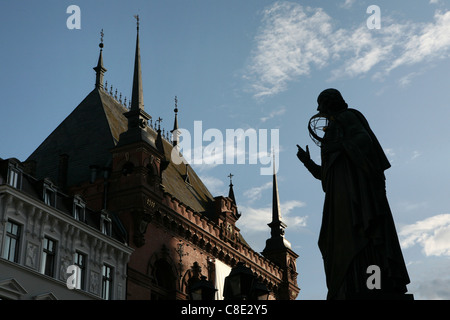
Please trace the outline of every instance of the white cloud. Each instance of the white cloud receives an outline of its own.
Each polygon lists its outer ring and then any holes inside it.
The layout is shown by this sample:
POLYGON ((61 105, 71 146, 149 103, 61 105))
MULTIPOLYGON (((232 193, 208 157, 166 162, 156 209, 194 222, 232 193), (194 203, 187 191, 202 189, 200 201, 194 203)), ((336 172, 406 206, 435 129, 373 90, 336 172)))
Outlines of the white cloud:
MULTIPOLYGON (((255 97, 264 97, 279 93, 287 89, 287 84, 311 73, 313 67, 321 69, 336 61, 337 67, 330 71, 332 79, 344 77, 357 77, 373 72, 373 79, 383 79, 389 72, 398 67, 446 57, 450 51, 450 11, 444 13, 440 12, 435 13, 433 22, 425 23, 418 23, 411 21, 396 23, 384 15, 381 29, 374 31, 367 28, 365 21, 359 26, 347 29, 336 29, 332 18, 320 8, 304 7, 296 3, 288 2, 276 2, 264 11, 261 28, 256 38, 256 43, 246 77, 250 81, 255 97)), ((403 85, 412 78, 403 78, 403 85)), ((345 5, 350 6, 353 1, 346 1, 345 5)))
POLYGON ((266 122, 266 121, 271 119, 277 116, 283 115, 286 111, 286 109, 285 107, 281 107, 281 108, 275 110, 271 112, 268 116, 260 118, 261 122, 266 122))
POLYGON ((243 193, 245 198, 250 202, 253 202, 260 199, 264 190, 271 189, 273 185, 272 181, 270 181, 263 185, 256 187, 250 188, 252 189, 247 190, 243 193))
POLYGON ((423 247, 423 251, 426 256, 450 256, 450 214, 440 214, 417 222, 413 224, 402 227, 399 233, 402 247, 408 248, 417 244, 423 247))
POLYGON ((205 185, 212 194, 212 196, 225 194, 224 191, 226 187, 225 186, 224 181, 221 180, 215 177, 209 176, 200 176, 200 178, 205 185))
POLYGON ((350 8, 355 2, 355 0, 345 0, 344 4, 340 5, 345 8, 350 8))
POLYGON ((408 39, 403 46, 403 50, 399 56, 394 61, 388 70, 389 71, 402 65, 408 65, 417 63, 426 60, 445 57, 448 53, 448 50, 450 46, 450 11, 444 13, 436 12, 435 17, 434 15, 435 22, 421 25, 419 32, 415 33, 409 33, 408 39))
MULTIPOLYGON (((244 234, 250 232, 267 232, 270 228, 266 225, 272 221, 272 206, 260 208, 258 208, 247 206, 239 206, 239 211, 243 213, 238 222, 240 228, 244 234)), ((303 217, 295 215, 294 209, 305 206, 304 202, 292 200, 280 204, 281 220, 290 228, 306 227, 307 216, 303 216, 303 217)))
POLYGON ((422 153, 420 151, 416 150, 413 152, 413 156, 412 154, 411 160, 412 160, 416 159, 422 155, 422 153))
POLYGON ((404 88, 408 86, 412 81, 412 79, 422 74, 422 72, 418 72, 414 71, 402 77, 398 80, 399 85, 404 88))
POLYGON ((327 48, 326 36, 331 30, 330 17, 321 9, 311 9, 289 2, 277 2, 264 11, 263 25, 256 39, 257 44, 247 78, 258 78, 252 85, 257 97, 275 94, 285 90, 287 82, 292 80, 299 76, 310 74, 310 65, 314 64, 319 67, 324 66, 329 56, 327 48))

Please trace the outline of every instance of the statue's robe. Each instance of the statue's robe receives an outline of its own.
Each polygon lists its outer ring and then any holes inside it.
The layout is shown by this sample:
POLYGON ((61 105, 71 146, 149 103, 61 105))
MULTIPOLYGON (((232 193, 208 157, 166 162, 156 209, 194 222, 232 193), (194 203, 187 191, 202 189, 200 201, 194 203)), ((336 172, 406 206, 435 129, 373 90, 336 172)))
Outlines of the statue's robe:
POLYGON ((390 164, 378 141, 365 118, 358 110, 346 109, 329 117, 329 123, 321 147, 322 166, 317 165, 311 160, 305 164, 314 177, 321 180, 325 195, 322 222, 318 243, 324 262, 328 292, 327 299, 344 299, 375 292, 368 289, 367 284, 368 277, 367 268, 371 265, 379 266, 381 273, 381 289, 377 292, 398 293, 405 293, 409 278, 404 261, 393 219, 386 195, 384 171, 389 168, 390 164))

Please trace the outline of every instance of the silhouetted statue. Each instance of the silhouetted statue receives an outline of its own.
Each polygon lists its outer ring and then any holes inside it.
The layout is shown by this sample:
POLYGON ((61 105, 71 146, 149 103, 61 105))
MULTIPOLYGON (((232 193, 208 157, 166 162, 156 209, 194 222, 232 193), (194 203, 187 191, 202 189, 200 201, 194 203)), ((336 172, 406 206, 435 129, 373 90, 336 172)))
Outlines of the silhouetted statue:
POLYGON ((410 282, 399 243, 392 215, 386 195, 384 171, 389 168, 390 164, 366 119, 359 111, 349 108, 337 89, 326 89, 318 96, 318 109, 320 116, 325 117, 327 122, 321 142, 321 165, 317 165, 310 157, 308 145, 304 151, 299 145, 297 156, 314 177, 321 180, 325 196, 322 221, 318 244, 323 257, 328 291, 327 299, 347 299, 379 296, 390 298, 400 297, 407 291, 406 285, 410 282), (381 273, 381 288, 368 288, 367 281, 371 274, 367 268, 372 265, 378 266, 381 273))

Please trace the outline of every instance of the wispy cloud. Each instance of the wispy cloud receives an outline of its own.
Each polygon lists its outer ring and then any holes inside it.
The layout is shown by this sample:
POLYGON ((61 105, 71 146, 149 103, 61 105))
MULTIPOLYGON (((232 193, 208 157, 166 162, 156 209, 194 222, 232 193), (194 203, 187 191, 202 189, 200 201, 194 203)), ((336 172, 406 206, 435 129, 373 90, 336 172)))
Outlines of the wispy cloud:
POLYGON ((286 108, 284 107, 280 107, 280 108, 273 111, 267 116, 260 118, 261 122, 265 122, 276 117, 277 116, 283 115, 286 111, 286 108))
POLYGON ((262 193, 264 190, 271 189, 273 184, 272 185, 272 181, 270 181, 263 185, 256 187, 254 187, 244 192, 244 196, 250 203, 255 201, 261 199, 262 195, 262 193))
MULTIPOLYGON (((264 97, 277 94, 287 89, 288 83, 310 74, 313 68, 322 69, 333 62, 338 66, 330 71, 330 79, 364 76, 372 72, 373 79, 382 79, 398 67, 446 57, 450 51, 450 11, 435 13, 433 22, 419 23, 412 21, 396 23, 384 15, 382 27, 376 32, 367 28, 365 21, 359 26, 347 29, 336 29, 334 21, 323 9, 306 7, 292 2, 276 2, 264 11, 261 28, 256 38, 256 43, 245 78, 249 80, 255 97, 264 97)), ((353 1, 346 1, 344 5, 351 5, 353 1)))
MULTIPOLYGON (((267 232, 270 228, 266 225, 272 221, 272 208, 271 206, 259 208, 248 206, 240 206, 238 211, 242 212, 242 215, 238 222, 241 229, 244 233, 251 232, 267 232)), ((289 229, 293 228, 304 227, 306 226, 307 216, 300 216, 296 215, 295 209, 305 206, 305 203, 297 200, 293 200, 281 203, 280 208, 283 222, 287 225, 289 229)))
MULTIPOLYGON (((445 13, 436 12, 433 23, 421 24, 419 28, 413 28, 414 33, 410 31, 407 38, 403 45, 402 51, 392 63, 388 71, 393 69, 402 65, 409 65, 431 59, 444 57, 448 55, 448 51, 450 47, 450 10, 445 13)), ((406 25, 412 26, 412 22, 406 25)))
POLYGON ((414 160, 421 156, 422 154, 420 151, 416 150, 412 153, 414 154, 411 156, 411 160, 414 160))
POLYGON ((413 79, 421 74, 422 74, 422 72, 418 72, 414 71, 415 72, 411 72, 404 76, 399 79, 398 82, 400 86, 401 87, 405 88, 405 87, 409 86, 413 79))
POLYGON ((205 185, 212 194, 212 196, 225 194, 226 187, 224 181, 212 176, 206 176, 202 175, 200 178, 205 185))
POLYGON ((355 0, 345 0, 345 1, 341 6, 345 8, 350 8, 355 2, 355 0))
POLYGON ((298 4, 287 2, 276 2, 264 12, 262 28, 256 38, 256 46, 247 77, 252 80, 252 89, 256 92, 255 96, 259 97, 276 94, 286 89, 287 81, 291 81, 298 77, 309 74, 312 64, 320 67, 325 65, 329 55, 326 41, 327 35, 331 30, 330 17, 321 9, 314 9, 304 8, 298 4))
POLYGON ((423 251, 426 256, 450 256, 450 214, 442 214, 433 216, 417 222, 413 224, 402 227, 399 233, 401 240, 401 244, 403 248, 407 248, 417 244, 423 247, 423 251))

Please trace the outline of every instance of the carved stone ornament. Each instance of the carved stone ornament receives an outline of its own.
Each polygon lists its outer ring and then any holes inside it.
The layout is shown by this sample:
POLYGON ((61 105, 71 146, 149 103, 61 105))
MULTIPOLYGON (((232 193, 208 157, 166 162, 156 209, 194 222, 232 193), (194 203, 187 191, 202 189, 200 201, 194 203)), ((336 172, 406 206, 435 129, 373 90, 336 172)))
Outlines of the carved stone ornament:
POLYGON ((34 269, 38 268, 37 267, 37 264, 38 248, 39 250, 38 245, 34 244, 35 243, 28 242, 27 245, 26 258, 25 265, 26 265, 34 269))
POLYGON ((148 224, 150 223, 152 219, 153 213, 151 210, 140 210, 142 211, 138 211, 134 212, 134 224, 135 228, 134 233, 134 242, 137 247, 142 247, 145 243, 145 236, 144 238, 147 228, 148 224))

